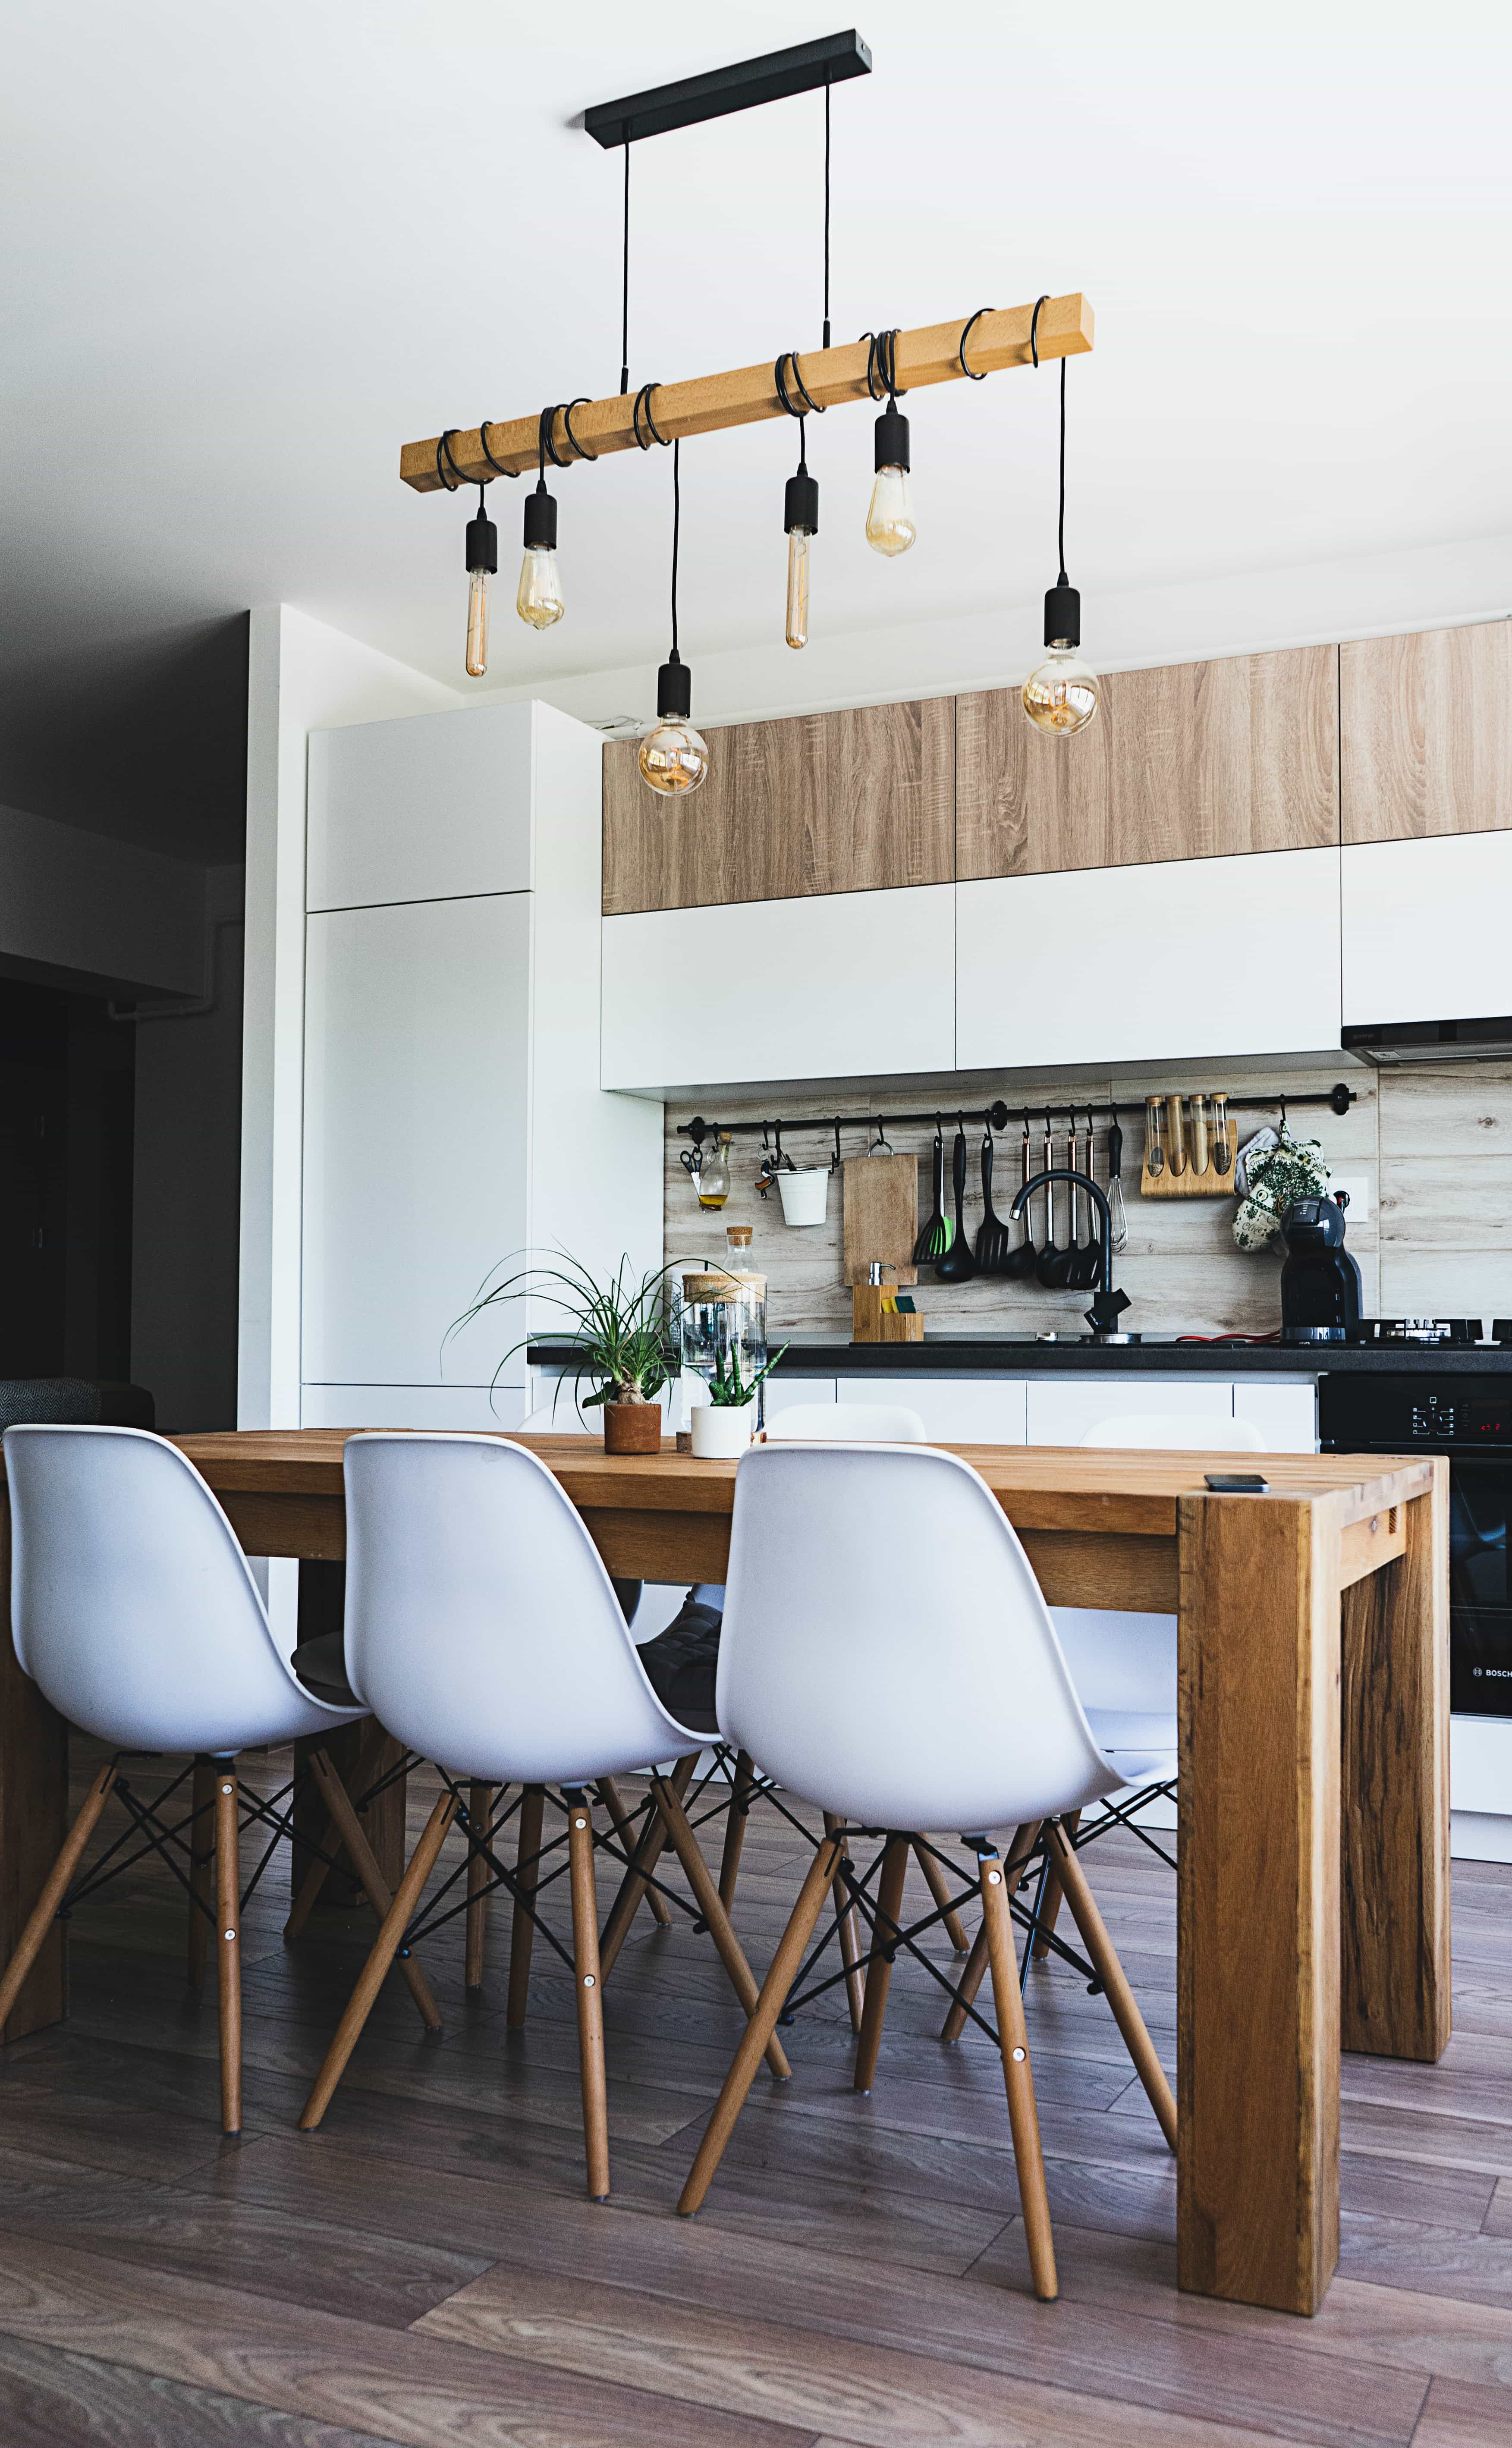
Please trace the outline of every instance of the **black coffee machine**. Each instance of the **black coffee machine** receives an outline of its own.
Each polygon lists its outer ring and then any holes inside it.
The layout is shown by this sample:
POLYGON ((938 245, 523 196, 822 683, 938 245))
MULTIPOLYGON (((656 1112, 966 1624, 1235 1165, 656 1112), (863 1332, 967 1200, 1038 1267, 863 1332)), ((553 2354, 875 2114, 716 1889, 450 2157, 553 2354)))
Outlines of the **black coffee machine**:
POLYGON ((1288 1253, 1281 1273, 1282 1345, 1295 1346, 1360 1341, 1361 1280, 1357 1264, 1345 1248, 1345 1217, 1342 1207, 1332 1198, 1321 1196, 1295 1200, 1284 1211, 1281 1231, 1288 1253))

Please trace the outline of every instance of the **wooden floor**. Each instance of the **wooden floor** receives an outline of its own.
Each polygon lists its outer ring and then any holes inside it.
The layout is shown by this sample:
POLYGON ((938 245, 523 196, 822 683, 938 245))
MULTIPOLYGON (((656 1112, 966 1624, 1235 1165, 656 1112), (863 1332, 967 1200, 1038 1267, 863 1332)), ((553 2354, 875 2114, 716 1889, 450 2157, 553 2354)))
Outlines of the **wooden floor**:
MULTIPOLYGON (((1310 2324, 1179 2296, 1174 2286, 1175 2174, 1105 2008, 1062 1966, 1034 1968, 1028 2008, 1063 2296, 1050 2307, 1029 2296, 1000 2071, 982 2035, 939 2046, 940 1994, 918 1967, 898 1968, 875 2094, 849 2089, 852 2037, 834 1997, 786 2034, 794 2079, 779 2089, 763 2071, 702 2215, 680 2222, 673 2206, 740 2026, 707 1938, 641 1921, 606 1990, 614 2202, 584 2198, 571 1980, 538 1942, 528 2031, 505 2033, 508 1915, 495 1907, 484 1997, 466 1999, 458 1922, 425 1953, 448 2028, 429 2041, 393 1979, 321 2132, 301 2136, 295 2119, 365 1945, 366 1922, 333 1914, 291 1947, 280 1937, 288 1873, 281 1859, 245 1922, 246 2129, 239 2144, 219 2137, 214 1990, 185 1992, 182 1892, 150 1862, 74 1919, 72 2021, 16 2044, 0 2058, 0 2440, 5 2448, 215 2448, 232 2440, 281 2448, 1208 2448, 1260 2439, 1485 2448, 1512 2442, 1512 1871, 1461 1865, 1455 1881, 1456 2039, 1438 2069, 1346 2059, 1343 2266, 1322 2316, 1310 2324)), ((1096 1892, 1168 2065, 1174 2011, 1174 1880, 1130 1838, 1114 1837, 1088 1859, 1096 1892)), ((805 1856, 792 1830, 766 1812, 753 1817, 736 1923, 759 1973, 795 1890, 805 1856)), ((428 1801, 414 1781, 412 1831, 428 1801)))

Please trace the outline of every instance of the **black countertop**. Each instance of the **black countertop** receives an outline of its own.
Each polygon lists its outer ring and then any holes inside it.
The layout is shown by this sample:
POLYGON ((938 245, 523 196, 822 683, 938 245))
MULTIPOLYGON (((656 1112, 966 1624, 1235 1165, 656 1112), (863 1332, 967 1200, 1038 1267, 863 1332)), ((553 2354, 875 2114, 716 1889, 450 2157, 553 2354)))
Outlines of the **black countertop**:
MULTIPOLYGON (((1285 1348, 1278 1345, 1215 1344, 1157 1337, 1125 1346, 1046 1341, 1025 1336, 935 1333, 915 1344, 856 1345, 835 1336, 812 1332, 792 1334, 777 1370, 785 1377, 994 1375, 1010 1378, 1039 1373, 1276 1375, 1315 1377, 1323 1373, 1442 1375, 1512 1374, 1512 1348, 1492 1345, 1285 1348)), ((545 1338, 528 1344, 529 1364, 546 1368, 570 1367, 576 1354, 565 1341, 545 1338)))

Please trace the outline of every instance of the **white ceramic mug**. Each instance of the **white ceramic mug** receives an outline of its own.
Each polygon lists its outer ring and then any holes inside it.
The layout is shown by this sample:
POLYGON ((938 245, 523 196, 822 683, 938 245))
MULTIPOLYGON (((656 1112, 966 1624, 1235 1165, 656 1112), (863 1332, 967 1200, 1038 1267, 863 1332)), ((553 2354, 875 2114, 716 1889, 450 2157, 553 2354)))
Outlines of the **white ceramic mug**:
POLYGON ((779 1173, 776 1176, 786 1223, 789 1227, 822 1225, 827 1217, 828 1192, 831 1176, 830 1168, 822 1167, 779 1173))
POLYGON ((757 1406, 754 1399, 742 1406, 699 1405, 691 1414, 692 1449, 696 1458, 738 1458, 750 1445, 756 1422, 757 1406))

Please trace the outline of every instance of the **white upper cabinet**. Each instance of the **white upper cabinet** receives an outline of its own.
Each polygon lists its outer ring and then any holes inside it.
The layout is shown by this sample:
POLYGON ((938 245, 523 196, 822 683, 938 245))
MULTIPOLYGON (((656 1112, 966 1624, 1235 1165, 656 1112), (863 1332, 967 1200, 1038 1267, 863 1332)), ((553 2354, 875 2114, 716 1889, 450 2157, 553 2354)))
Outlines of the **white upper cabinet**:
POLYGON ((1344 1022, 1349 1024, 1503 1017, 1512 1011, 1512 935, 1506 915, 1512 905, 1512 832, 1502 831, 1361 844, 1343 851, 1344 1022))
POLYGON ((954 1067, 954 887, 942 885, 611 916, 603 924, 603 1086, 656 1092, 695 1085, 949 1069, 954 1067))
POLYGON ((958 1005, 956 1064, 963 1069, 1169 1061, 1242 1054, 1279 1054, 1337 1046, 1341 1024, 1340 851, 1332 847, 1000 878, 960 884, 958 891, 958 1005))
POLYGON ((309 743, 307 908, 313 910, 514 891, 530 889, 535 707, 521 701, 312 733, 309 743))
MULTIPOLYGON (((434 1385, 441 1380, 441 1340, 491 1268, 528 1238, 527 1146, 531 898, 524 894, 316 913, 307 924, 303 1378, 339 1387, 434 1385)), ((458 1383, 487 1384, 502 1351, 523 1329, 507 1311, 469 1329, 449 1349, 445 1376, 458 1383)), ((518 1386, 526 1378, 523 1353, 507 1375, 518 1386)))

